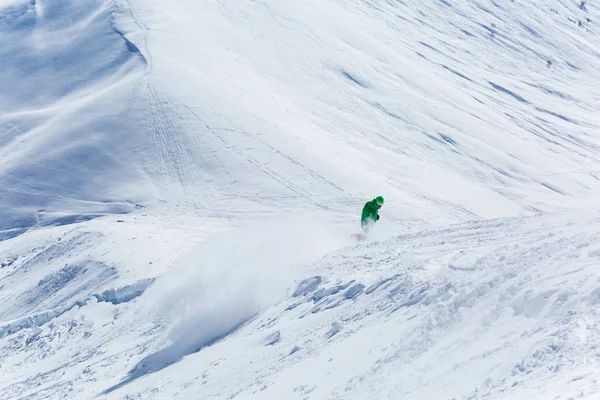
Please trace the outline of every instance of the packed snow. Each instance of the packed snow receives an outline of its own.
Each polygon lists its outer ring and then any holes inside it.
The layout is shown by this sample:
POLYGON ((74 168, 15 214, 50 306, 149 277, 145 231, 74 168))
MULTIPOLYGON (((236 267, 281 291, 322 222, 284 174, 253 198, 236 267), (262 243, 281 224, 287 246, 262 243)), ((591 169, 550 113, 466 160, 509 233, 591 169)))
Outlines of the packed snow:
POLYGON ((211 1, 107 0, 0 0, 0 399, 328 399, 534 400, 600 399, 600 27, 600 4, 595 1, 393 0, 211 1), (380 194, 386 199, 378 222, 366 241, 355 242, 362 205, 380 194))

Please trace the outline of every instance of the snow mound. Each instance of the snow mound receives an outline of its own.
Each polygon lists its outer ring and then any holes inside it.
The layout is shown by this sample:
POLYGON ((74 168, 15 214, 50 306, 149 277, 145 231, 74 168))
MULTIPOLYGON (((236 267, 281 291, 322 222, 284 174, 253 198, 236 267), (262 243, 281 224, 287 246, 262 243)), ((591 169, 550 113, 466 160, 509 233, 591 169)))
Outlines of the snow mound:
POLYGON ((115 27, 115 10, 110 1, 60 0, 56 1, 17 1, 0 4, 0 110, 0 187, 0 238, 11 237, 32 226, 64 224, 83 221, 110 213, 125 213, 135 209, 135 202, 144 197, 144 174, 132 159, 131 148, 145 143, 139 124, 145 113, 132 97, 136 82, 144 74, 146 63, 139 50, 129 45, 115 27))

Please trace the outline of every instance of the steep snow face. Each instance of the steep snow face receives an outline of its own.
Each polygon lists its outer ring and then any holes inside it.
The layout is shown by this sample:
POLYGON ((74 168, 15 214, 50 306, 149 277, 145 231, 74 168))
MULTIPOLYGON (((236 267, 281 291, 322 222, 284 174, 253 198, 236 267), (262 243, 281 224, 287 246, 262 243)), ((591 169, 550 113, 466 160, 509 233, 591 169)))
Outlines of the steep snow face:
POLYGON ((1 237, 10 237, 32 226, 68 223, 159 204, 196 215, 239 217, 243 212, 262 213, 287 210, 324 215, 338 222, 354 217, 363 200, 380 193, 394 200, 387 205, 389 222, 417 218, 436 222, 530 214, 592 205, 600 183, 598 159, 598 79, 595 73, 598 56, 598 8, 565 0, 552 7, 518 2, 417 2, 307 1, 293 4, 273 2, 179 2, 177 6, 162 2, 66 0, 29 2, 18 0, 2 3, 0 71, 0 180, 2 184, 0 216, 1 237))
POLYGON ((455 1, 183 1, 0 0, 0 398, 396 399, 499 399, 596 398, 598 394, 598 331, 600 224, 595 211, 600 187, 599 32, 600 9, 595 4, 558 0, 550 7, 529 2, 455 1), (367 242, 350 242, 363 203, 377 194, 387 197, 380 222, 367 242))
MULTIPOLYGON (((253 197, 271 207, 301 203, 311 208, 326 207, 353 214, 364 198, 383 193, 393 200, 386 207, 388 218, 415 217, 439 221, 520 215, 594 204, 600 183, 597 65, 600 48, 596 21, 600 15, 597 6, 567 0, 548 5, 529 2, 453 1, 345 1, 260 2, 179 2, 177 8, 161 1, 131 2, 149 30, 130 39, 136 43, 145 43, 152 58, 152 78, 170 111, 177 114, 198 139, 206 166, 202 171, 222 192, 253 197)), ((231 197, 224 197, 221 204, 228 205, 231 197)))
POLYGON ((128 212, 150 192, 144 183, 144 171, 140 168, 138 152, 150 144, 138 127, 145 117, 144 106, 135 100, 138 82, 145 70, 145 59, 133 44, 125 40, 115 27, 112 16, 114 9, 111 1, 68 0, 50 1, 21 1, 0 2, 0 122, 0 238, 14 236, 30 226, 69 223, 92 218, 102 214, 128 212))

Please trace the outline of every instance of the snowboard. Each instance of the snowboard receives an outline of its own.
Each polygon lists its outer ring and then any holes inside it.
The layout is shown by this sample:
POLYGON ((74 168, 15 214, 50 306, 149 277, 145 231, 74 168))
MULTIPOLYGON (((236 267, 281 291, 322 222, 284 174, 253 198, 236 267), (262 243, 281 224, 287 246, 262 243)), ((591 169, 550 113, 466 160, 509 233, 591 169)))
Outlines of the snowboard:
POLYGON ((351 238, 359 242, 363 241, 367 239, 367 235, 364 233, 353 233, 351 236, 351 238))

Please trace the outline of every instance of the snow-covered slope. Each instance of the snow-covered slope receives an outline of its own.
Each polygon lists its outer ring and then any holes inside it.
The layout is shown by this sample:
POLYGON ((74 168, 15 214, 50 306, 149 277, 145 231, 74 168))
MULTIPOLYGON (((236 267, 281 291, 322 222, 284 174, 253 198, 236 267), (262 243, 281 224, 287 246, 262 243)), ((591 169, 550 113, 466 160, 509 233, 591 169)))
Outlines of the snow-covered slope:
MULTIPOLYGON (((256 316, 225 340, 182 360, 179 365, 145 376, 148 357, 137 364, 129 376, 145 375, 113 393, 162 398, 241 399, 377 399, 526 398, 531 399, 566 398, 597 398, 600 394, 598 359, 600 283, 597 268, 600 258, 600 218, 560 216, 551 218, 514 219, 467 223, 441 230, 420 231, 382 242, 348 248, 331 254, 302 272, 310 275, 288 299, 256 316)), ((233 310, 226 301, 213 311, 235 316, 246 304, 240 301, 233 310)), ((200 337, 191 329, 180 340, 200 337)), ((243 296, 257 288, 244 286, 243 296)))
MULTIPOLYGON (((336 232, 316 234, 312 245, 280 232, 276 223, 258 231, 254 226, 214 236, 178 262, 154 284, 148 279, 109 292, 99 289, 110 268, 75 261, 38 281, 33 271, 42 271, 51 258, 58 266, 73 258, 69 250, 79 240, 98 244, 92 248, 79 247, 83 259, 95 259, 112 246, 89 230, 100 226, 73 229, 62 236, 62 240, 33 257, 25 253, 2 271, 14 269, 13 276, 3 280, 22 295, 2 301, 32 312, 41 302, 45 311, 3 322, 0 328, 2 363, 1 398, 102 398, 261 399, 368 399, 389 398, 426 399, 558 399, 598 397, 598 342, 600 291, 600 218, 566 215, 469 222, 444 228, 414 232, 384 240, 341 248, 313 264, 293 265, 338 244, 336 232), (296 287, 290 280, 304 277, 296 287), (77 289, 80 297, 66 298, 77 289), (15 279, 30 276, 33 282, 15 279)), ((25 240, 23 236, 3 244, 3 249, 25 240)), ((136 255, 151 256, 135 245, 136 255)), ((161 226, 156 223, 143 228, 149 232, 161 226)), ((308 227, 294 223, 297 232, 308 227)), ((150 239, 136 237, 147 246, 150 239)))
POLYGON ((145 104, 137 99, 138 83, 146 68, 146 62, 134 45, 124 40, 112 21, 113 5, 111 1, 64 0, 52 1, 17 1, 0 2, 0 146, 0 237, 11 237, 32 226, 67 223, 89 219, 103 214, 128 212, 152 190, 139 161, 145 157, 140 151, 150 143, 144 132, 136 128, 146 117, 145 104))
POLYGON ((600 230, 598 194, 600 190, 600 54, 600 5, 590 1, 557 0, 550 5, 521 1, 389 1, 329 0, 289 2, 265 1, 52 0, 0 0, 0 398, 397 399, 559 399, 600 397, 598 358, 600 230), (367 243, 350 242, 362 204, 378 194, 386 197, 381 219, 367 243))
POLYGON ((135 43, 144 43, 152 59, 152 78, 170 111, 177 114, 183 129, 199 145, 205 167, 194 169, 209 175, 197 184, 208 181, 220 188, 220 193, 233 193, 238 208, 240 197, 249 196, 270 206, 297 204, 355 212, 363 199, 381 191, 393 199, 388 209, 396 218, 424 217, 449 220, 517 215, 560 210, 567 205, 578 207, 586 200, 595 201, 598 185, 598 53, 597 9, 593 4, 582 10, 571 0, 549 6, 520 2, 398 2, 344 1, 264 2, 181 2, 177 8, 160 1, 132 3, 147 30, 127 36, 135 43))

